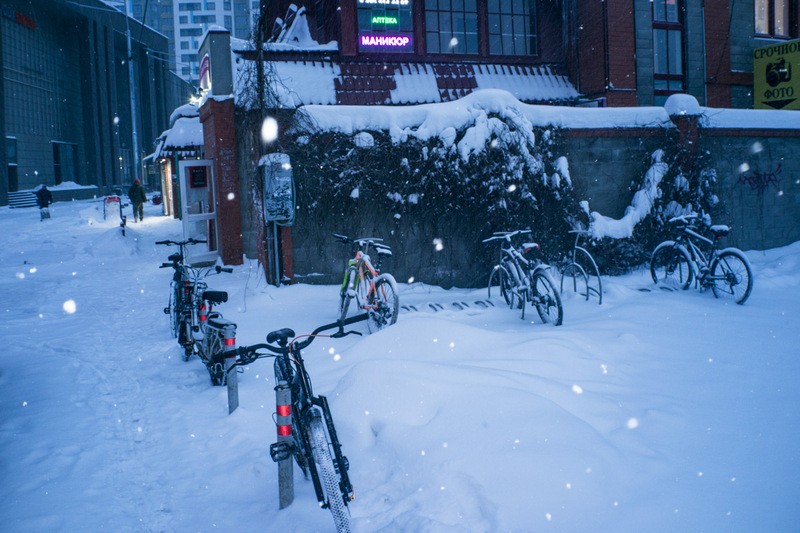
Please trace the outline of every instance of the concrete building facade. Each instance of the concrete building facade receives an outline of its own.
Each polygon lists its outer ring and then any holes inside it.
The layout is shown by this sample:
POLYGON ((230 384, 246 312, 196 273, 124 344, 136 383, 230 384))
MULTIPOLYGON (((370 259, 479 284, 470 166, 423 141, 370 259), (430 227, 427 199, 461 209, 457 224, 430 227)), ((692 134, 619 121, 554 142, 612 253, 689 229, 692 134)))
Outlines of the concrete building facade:
POLYGON ((141 163, 144 155, 152 151, 153 142, 165 127, 171 110, 188 97, 187 85, 169 72, 168 65, 154 56, 167 53, 166 37, 129 19, 103 2, 95 0, 67 1, 9 0, 3 2, 0 23, 0 70, 3 74, 0 84, 3 112, 0 116, 0 137, 4 159, 0 165, 0 204, 8 203, 8 193, 35 188, 42 183, 51 186, 66 182, 97 186, 100 194, 125 186, 142 173, 141 163), (128 51, 128 31, 131 35, 130 57, 128 51), (133 92, 131 88, 131 69, 133 73, 133 92))

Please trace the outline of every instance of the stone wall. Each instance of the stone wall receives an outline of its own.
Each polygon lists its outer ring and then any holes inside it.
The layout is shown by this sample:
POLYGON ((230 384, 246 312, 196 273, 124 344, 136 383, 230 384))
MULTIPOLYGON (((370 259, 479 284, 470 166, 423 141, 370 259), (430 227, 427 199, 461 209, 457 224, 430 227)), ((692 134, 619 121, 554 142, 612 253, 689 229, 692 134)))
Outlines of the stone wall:
MULTIPOLYGON (((587 200, 591 210, 613 218, 621 218, 632 199, 631 185, 639 181, 648 168, 653 151, 673 146, 681 138, 694 139, 698 150, 709 153, 718 175, 717 191, 723 207, 713 222, 732 226, 732 232, 722 244, 751 251, 782 246, 800 239, 800 160, 795 156, 800 148, 800 136, 795 130, 739 129, 700 126, 696 137, 681 137, 677 128, 632 128, 561 130, 552 155, 566 157, 577 200, 587 200)), ((342 224, 342 213, 328 213, 321 210, 298 213, 291 231, 294 281, 317 283, 338 283, 350 250, 333 240, 330 233, 381 237, 394 249, 394 256, 386 262, 386 270, 392 272, 399 281, 415 280, 445 286, 482 286, 485 282, 497 249, 480 243, 487 236, 476 233, 474 214, 454 212, 433 218, 422 206, 405 206, 402 217, 389 205, 356 206, 358 199, 349 208, 357 215, 345 217, 346 223, 342 224), (442 240, 443 250, 436 251, 433 238, 442 240)), ((243 208, 244 250, 250 258, 258 250, 263 263, 263 245, 256 241, 265 234, 259 227, 261 223, 243 208)), ((240 179, 247 181, 253 179, 251 151, 240 147, 240 179)), ((307 184, 296 183, 298 193, 317 197, 326 191, 309 190, 307 184)), ((245 183, 241 190, 248 190, 251 186, 245 183)), ((676 126, 683 122, 675 117, 676 126)))

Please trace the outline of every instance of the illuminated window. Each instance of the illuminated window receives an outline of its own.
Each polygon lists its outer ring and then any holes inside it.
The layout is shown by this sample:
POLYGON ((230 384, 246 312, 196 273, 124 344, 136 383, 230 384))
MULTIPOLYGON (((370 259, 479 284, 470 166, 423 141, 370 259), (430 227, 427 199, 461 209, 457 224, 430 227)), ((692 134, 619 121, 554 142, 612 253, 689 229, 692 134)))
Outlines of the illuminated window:
POLYGON ((389 2, 385 0, 358 0, 357 14, 358 18, 358 39, 359 49, 364 52, 401 52, 408 53, 413 52, 414 47, 413 38, 413 0, 393 0, 389 2))
POLYGON ((478 17, 476 0, 425 0, 426 48, 428 53, 471 54, 478 54, 478 17))
POLYGON ((653 8, 653 42, 654 64, 654 92, 656 105, 663 104, 670 94, 683 92, 685 87, 685 81, 683 59, 683 10, 681 0, 654 0, 652 4, 653 8))
POLYGON ((754 5, 755 31, 756 34, 774 37, 795 37, 798 35, 797 30, 797 22, 792 20, 791 12, 792 13, 797 11, 797 4, 796 0, 755 0, 754 5))
POLYGON ((489 47, 489 53, 493 55, 534 55, 538 53, 538 43, 536 27, 536 13, 534 0, 488 0, 489 47))

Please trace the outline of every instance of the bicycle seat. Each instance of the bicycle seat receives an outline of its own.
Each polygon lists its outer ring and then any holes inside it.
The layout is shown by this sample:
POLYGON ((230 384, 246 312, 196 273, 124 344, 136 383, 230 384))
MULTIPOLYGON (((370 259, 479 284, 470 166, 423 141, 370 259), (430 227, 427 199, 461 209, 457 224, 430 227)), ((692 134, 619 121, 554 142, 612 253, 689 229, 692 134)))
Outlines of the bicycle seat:
POLYGON ((169 256, 168 255, 168 260, 175 262, 175 261, 179 262, 182 261, 183 258, 181 254, 179 253, 174 253, 169 256))
POLYGON ((382 245, 374 244, 374 247, 378 255, 383 255, 392 256, 392 252, 390 248, 386 246, 382 245))
POLYGON ((292 329, 288 328, 284 328, 279 330, 273 331, 268 334, 266 339, 269 344, 276 343, 281 346, 285 346, 290 338, 295 338, 295 333, 292 329))
POLYGON ((213 304, 219 304, 227 302, 228 298, 227 292, 223 291, 204 291, 202 296, 203 300, 208 301, 213 304))
POLYGON ((233 328, 236 328, 236 324, 230 320, 226 319, 221 316, 209 316, 207 321, 208 325, 218 329, 222 329, 229 326, 233 326, 233 328))
POLYGON ((709 231, 716 237, 719 238, 728 235, 730 232, 730 227, 726 225, 714 225, 709 227, 709 231))

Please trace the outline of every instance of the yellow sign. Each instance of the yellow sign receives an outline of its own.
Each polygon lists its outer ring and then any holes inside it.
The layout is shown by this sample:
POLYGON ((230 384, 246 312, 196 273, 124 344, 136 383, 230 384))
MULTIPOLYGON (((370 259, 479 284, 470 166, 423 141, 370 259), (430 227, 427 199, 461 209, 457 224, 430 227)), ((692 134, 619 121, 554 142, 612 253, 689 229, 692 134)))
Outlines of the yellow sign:
POLYGON ((754 74, 754 109, 773 109, 800 110, 800 40, 796 40, 759 48, 753 50, 754 74))

